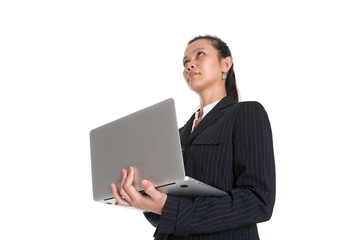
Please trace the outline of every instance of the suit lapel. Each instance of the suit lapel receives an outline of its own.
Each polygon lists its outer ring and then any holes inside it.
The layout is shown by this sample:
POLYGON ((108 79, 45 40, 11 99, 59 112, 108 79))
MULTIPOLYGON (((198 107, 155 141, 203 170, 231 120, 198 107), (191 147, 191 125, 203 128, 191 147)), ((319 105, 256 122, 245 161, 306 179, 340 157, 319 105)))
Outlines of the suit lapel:
POLYGON ((195 114, 192 115, 192 116, 187 122, 184 126, 181 132, 180 133, 181 143, 183 147, 187 141, 188 138, 191 132, 192 127, 194 118, 195 118, 195 114))
POLYGON ((194 131, 190 133, 193 124, 194 116, 194 114, 192 117, 187 123, 184 129, 184 130, 188 132, 184 132, 184 138, 182 138, 182 143, 186 143, 193 140, 195 137, 203 131, 214 122, 221 116, 223 115, 223 112, 220 110, 226 107, 235 103, 237 102, 232 99, 232 98, 227 96, 222 99, 206 116, 202 119, 194 130, 194 131))

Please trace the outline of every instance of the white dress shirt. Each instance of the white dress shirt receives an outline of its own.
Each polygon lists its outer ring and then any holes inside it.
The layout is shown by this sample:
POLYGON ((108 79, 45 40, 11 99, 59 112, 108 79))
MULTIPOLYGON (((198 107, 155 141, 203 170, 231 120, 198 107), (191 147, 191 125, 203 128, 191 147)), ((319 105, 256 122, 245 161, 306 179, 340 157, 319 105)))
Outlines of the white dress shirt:
MULTIPOLYGON (((201 118, 201 120, 209 113, 220 100, 216 101, 203 107, 203 114, 201 118)), ((192 129, 191 131, 192 133, 195 127, 195 124, 198 119, 200 110, 199 110, 197 112, 196 110, 195 116, 195 120, 194 118, 192 129)))

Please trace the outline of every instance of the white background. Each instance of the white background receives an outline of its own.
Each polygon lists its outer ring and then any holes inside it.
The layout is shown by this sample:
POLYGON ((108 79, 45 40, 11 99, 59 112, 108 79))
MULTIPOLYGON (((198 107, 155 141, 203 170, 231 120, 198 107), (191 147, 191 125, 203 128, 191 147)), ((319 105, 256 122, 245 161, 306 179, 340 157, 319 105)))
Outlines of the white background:
POLYGON ((1 106, 0 129, 0 202, 0 239, 151 239, 154 229, 138 211, 96 203, 92 199, 89 139, 89 131, 93 128, 169 97, 175 98, 179 125, 183 125, 198 105, 198 97, 188 89, 182 77, 182 60, 187 41, 199 34, 216 34, 227 42, 233 54, 238 85, 242 100, 255 100, 261 102, 267 110, 273 128, 277 175, 277 199, 272 220, 258 225, 261 239, 360 239, 360 159, 361 116, 360 112, 361 48, 361 10, 359 1, 322 1, 318 0, 288 1, 80 1, 0 1, 0 102, 1 106))

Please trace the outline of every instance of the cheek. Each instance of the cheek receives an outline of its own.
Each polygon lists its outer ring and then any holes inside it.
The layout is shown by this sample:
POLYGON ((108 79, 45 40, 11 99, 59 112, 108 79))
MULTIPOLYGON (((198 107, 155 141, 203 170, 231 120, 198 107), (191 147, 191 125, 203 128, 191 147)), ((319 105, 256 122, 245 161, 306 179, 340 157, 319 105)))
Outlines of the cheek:
POLYGON ((222 70, 218 67, 220 66, 216 64, 214 64, 212 68, 209 69, 209 74, 211 78, 216 79, 221 79, 222 74, 222 70))
POLYGON ((183 76, 186 82, 188 82, 187 75, 187 73, 184 69, 183 74, 183 76))

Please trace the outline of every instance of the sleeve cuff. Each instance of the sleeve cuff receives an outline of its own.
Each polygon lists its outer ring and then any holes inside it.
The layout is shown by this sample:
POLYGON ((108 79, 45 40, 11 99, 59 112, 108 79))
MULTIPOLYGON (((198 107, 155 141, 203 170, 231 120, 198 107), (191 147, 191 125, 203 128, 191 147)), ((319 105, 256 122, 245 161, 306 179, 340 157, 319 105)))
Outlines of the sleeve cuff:
POLYGON ((147 220, 155 227, 157 227, 159 223, 159 221, 160 215, 156 214, 152 212, 144 211, 143 213, 147 220))
POLYGON ((170 195, 168 195, 167 198, 166 202, 163 208, 162 213, 159 220, 159 223, 157 231, 160 233, 173 233, 175 232, 176 220, 178 211, 179 203, 179 197, 170 195))

